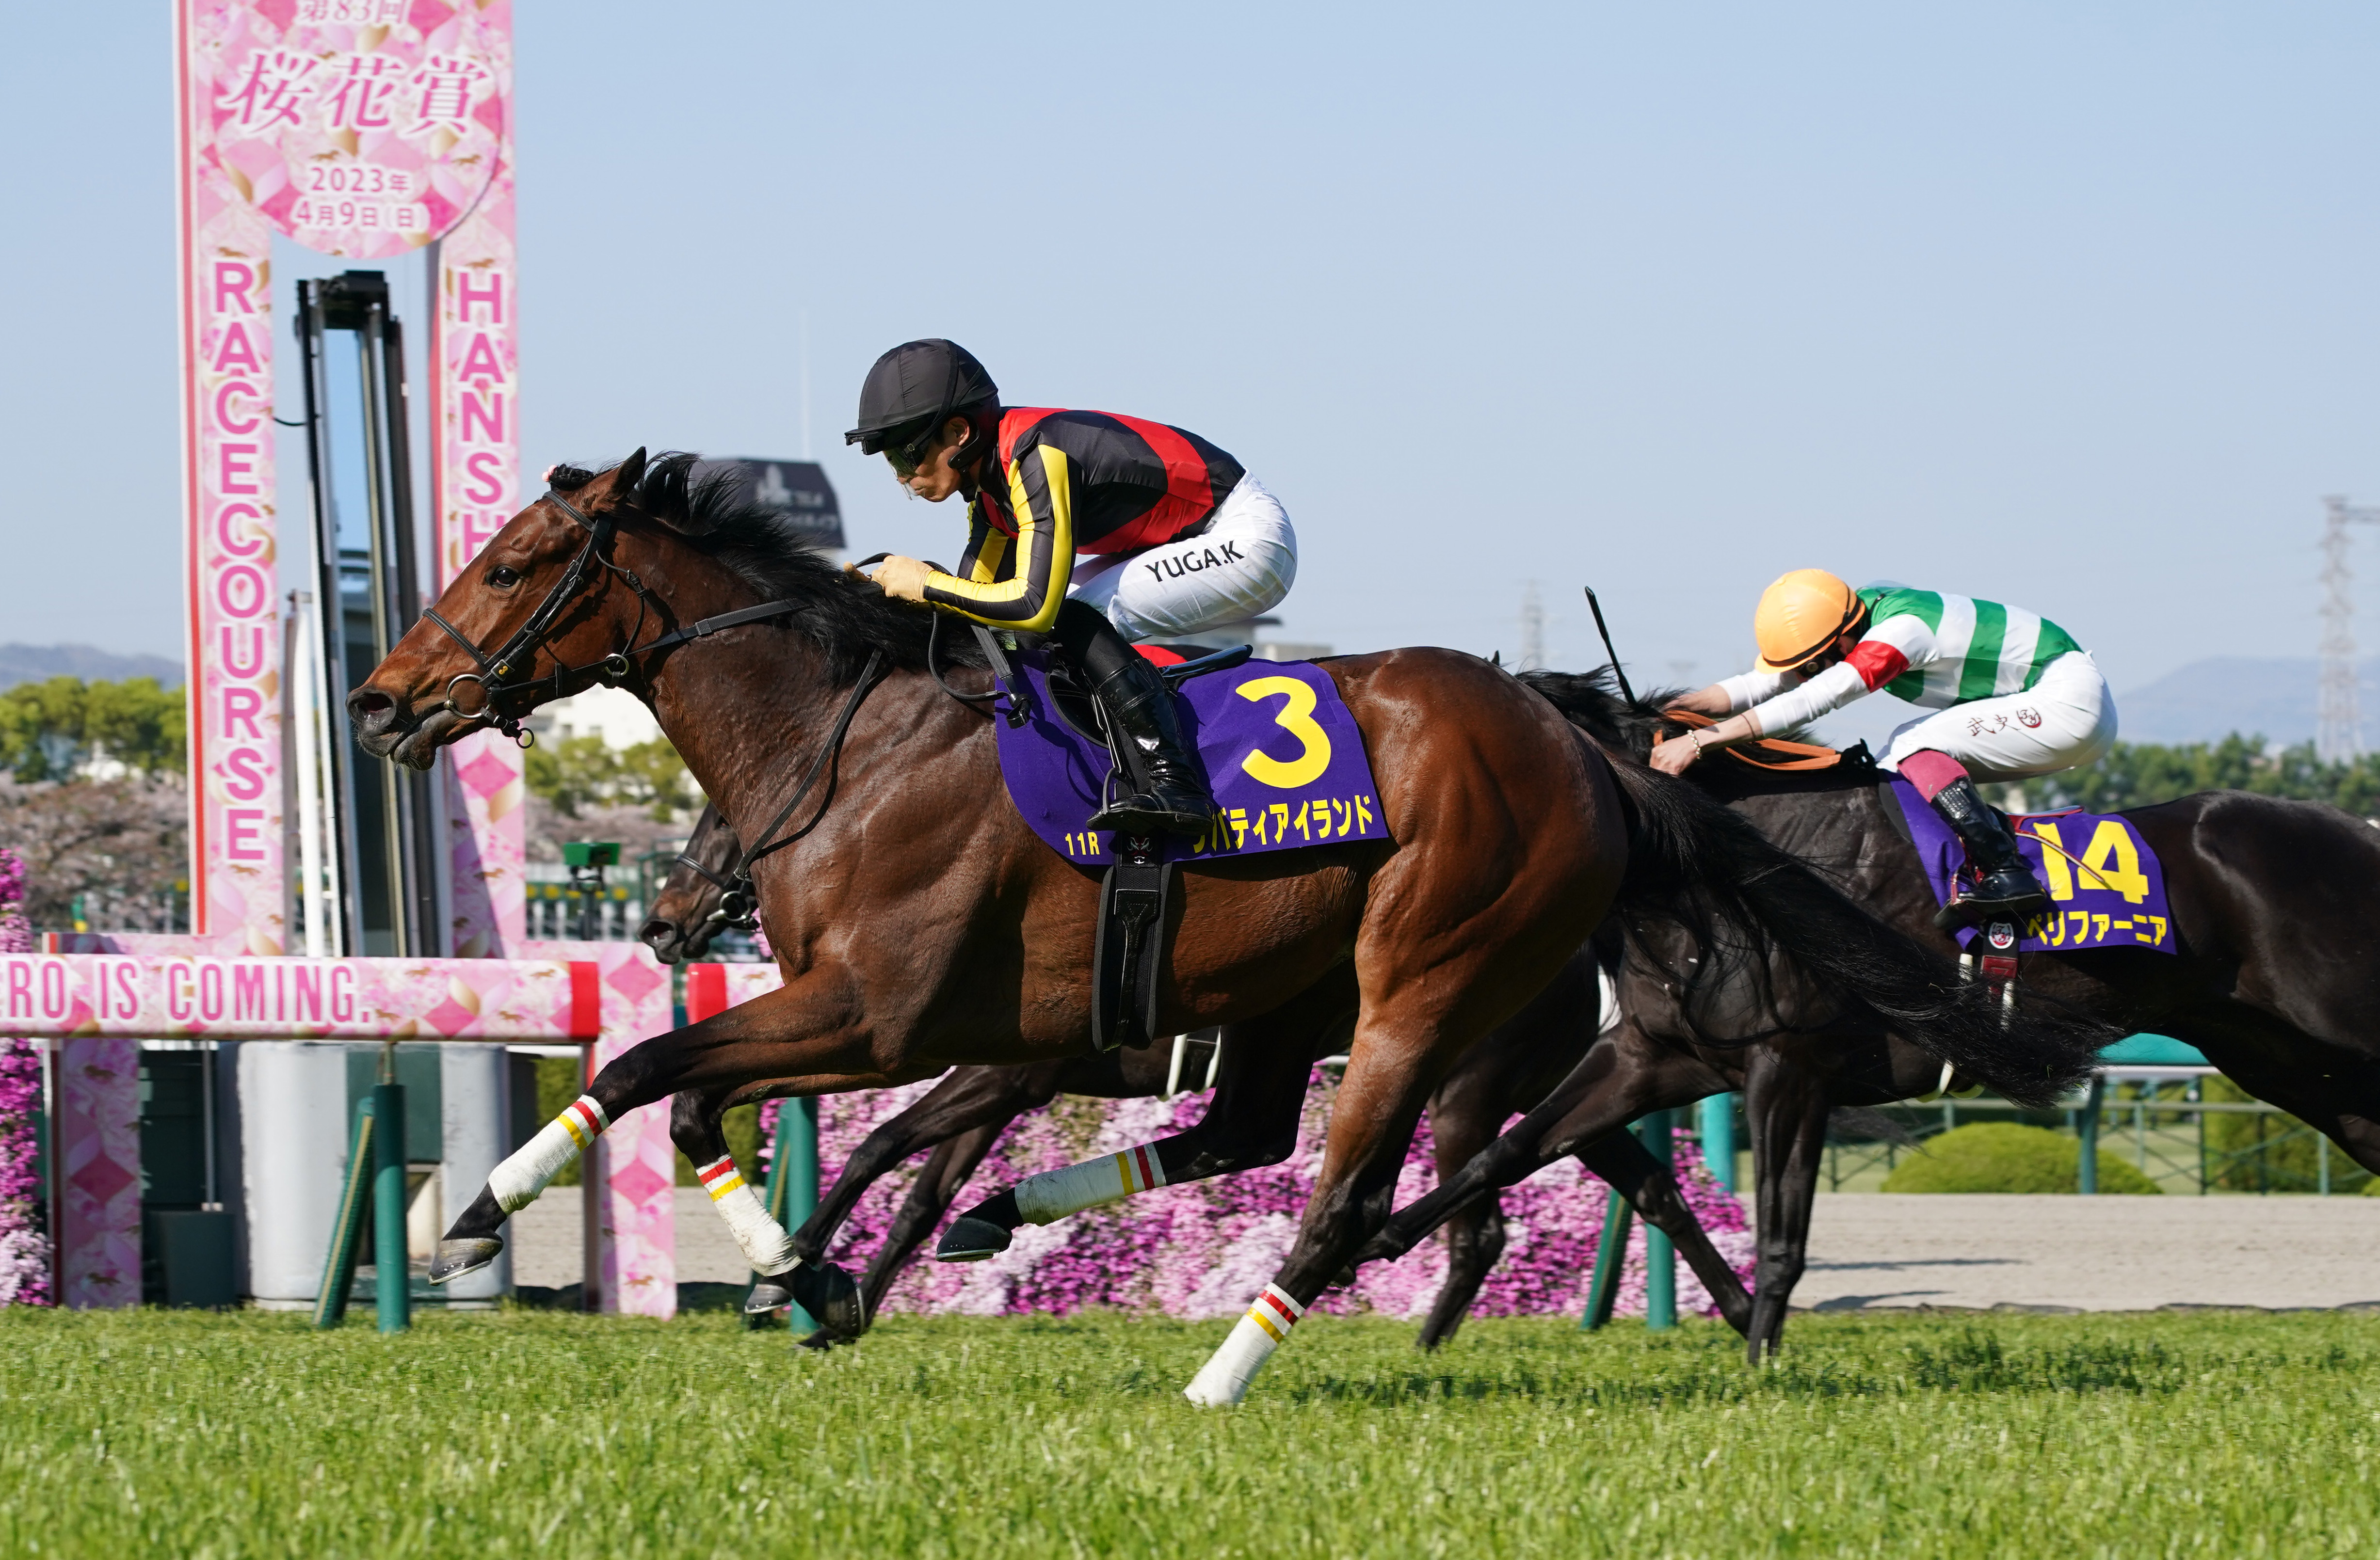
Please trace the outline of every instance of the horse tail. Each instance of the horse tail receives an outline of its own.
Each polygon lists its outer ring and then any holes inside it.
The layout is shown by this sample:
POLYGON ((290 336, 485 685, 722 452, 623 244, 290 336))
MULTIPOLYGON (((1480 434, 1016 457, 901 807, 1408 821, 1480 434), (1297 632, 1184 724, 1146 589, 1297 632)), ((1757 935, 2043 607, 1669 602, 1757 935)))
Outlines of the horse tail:
POLYGON ((1833 997, 2015 1102, 2043 1107, 2088 1078, 2100 1048, 2118 1036, 2110 1027, 2064 1008, 2008 1010, 1983 984, 1968 981, 1955 961, 1873 916, 1805 861, 1768 840, 1750 821, 1700 789, 1597 745, 1618 780, 1629 813, 1630 861, 1615 907, 1633 943, 1642 922, 1658 918, 1684 926, 1707 950, 1699 971, 1719 963, 1723 942, 1741 944, 1755 968, 1766 970, 1768 950, 1780 953, 1833 997))

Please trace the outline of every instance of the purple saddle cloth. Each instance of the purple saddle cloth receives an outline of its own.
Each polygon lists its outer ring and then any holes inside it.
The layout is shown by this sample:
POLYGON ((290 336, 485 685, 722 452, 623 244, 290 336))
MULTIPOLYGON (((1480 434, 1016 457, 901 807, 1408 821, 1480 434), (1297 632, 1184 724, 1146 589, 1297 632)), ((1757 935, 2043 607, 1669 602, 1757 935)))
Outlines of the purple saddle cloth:
MULTIPOLYGON (((1200 839, 1163 837, 1160 848, 1166 860, 1184 861, 1388 838, 1361 733, 1330 677, 1310 663, 1252 661, 1190 679, 1177 692, 1176 705, 1218 807, 1214 826, 1200 839)), ((1052 848, 1081 865, 1106 865, 1113 861, 1114 832, 1090 829, 1087 821, 1103 804, 1101 791, 1112 765, 1105 745, 1075 730, 1053 707, 1044 655, 1029 652, 1015 659, 1029 718, 1021 728, 1009 725, 1004 696, 995 723, 1002 768, 1010 795, 1025 821, 1052 848)))
MULTIPOLYGON (((2010 816, 2021 852, 2050 896, 2053 908, 2019 927, 2019 949, 2067 951, 2110 947, 2143 947, 2177 953, 2160 862, 2130 819, 2075 812, 2010 816)), ((1947 824, 1909 781, 1892 774, 1890 784, 1937 902, 1949 903, 1966 862, 1965 849, 1947 824)), ((1962 947, 1973 947, 1982 929, 1969 926, 1957 933, 1962 947)))

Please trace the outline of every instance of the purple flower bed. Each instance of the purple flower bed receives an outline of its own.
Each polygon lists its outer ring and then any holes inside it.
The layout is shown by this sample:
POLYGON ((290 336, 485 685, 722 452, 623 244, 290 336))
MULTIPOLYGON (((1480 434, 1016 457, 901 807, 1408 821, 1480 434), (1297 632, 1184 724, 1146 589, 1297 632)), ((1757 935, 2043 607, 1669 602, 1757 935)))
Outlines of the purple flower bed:
MULTIPOLYGON (((1271 1277, 1289 1248, 1315 1178, 1335 1080, 1318 1068, 1295 1152, 1279 1167, 1150 1192, 1046 1227, 1025 1227, 1009 1251, 987 1263, 945 1266, 922 1259, 898 1282, 885 1303, 891 1310, 981 1314, 1041 1312, 1062 1314, 1087 1305, 1147 1309, 1190 1319, 1236 1316, 1271 1277)), ((1578 1312, 1583 1306, 1609 1192, 1603 1183, 1567 1159, 1504 1193, 1507 1252, 1483 1287, 1472 1314, 1492 1316, 1578 1312)), ((1101 1101, 1067 1097, 1015 1123, 995 1146, 953 1213, 1025 1176, 1151 1141, 1193 1125, 1207 1108, 1204 1094, 1169 1100, 1101 1101)), ((1319 1309, 1419 1318, 1446 1276, 1445 1250, 1433 1240, 1396 1263, 1367 1265, 1351 1291, 1325 1296, 1319 1309)), ((1707 1173, 1691 1137, 1676 1137, 1677 1166, 1690 1203, 1728 1261, 1749 1280, 1754 1243, 1742 1205, 1707 1173)), ((830 1178, 874 1126, 923 1095, 930 1082, 896 1090, 829 1097, 820 1103, 820 1161, 830 1178)), ((920 1160, 915 1159, 868 1191, 830 1251, 831 1258, 856 1271, 877 1253, 920 1160)), ((1396 1203, 1411 1203, 1436 1185, 1426 1123, 1401 1175, 1396 1203)), ((1642 1225, 1633 1227, 1617 1312, 1640 1316, 1645 1308, 1642 1225)), ((1681 1265, 1678 1290, 1681 1312, 1715 1315, 1706 1290, 1681 1265)), ((763 1107, 764 1143, 774 1120, 772 1106, 763 1107)))
MULTIPOLYGON (((37 1040, 0 1036, 0 1304, 51 1304, 51 1278, 47 1243, 42 1232, 38 1181, 35 1172, 37 1143, 35 1121, 42 1102, 43 1046, 37 1040)), ((26 875, 21 860, 11 851, 0 847, 0 952, 30 952, 33 946, 30 929, 21 912, 26 875)))

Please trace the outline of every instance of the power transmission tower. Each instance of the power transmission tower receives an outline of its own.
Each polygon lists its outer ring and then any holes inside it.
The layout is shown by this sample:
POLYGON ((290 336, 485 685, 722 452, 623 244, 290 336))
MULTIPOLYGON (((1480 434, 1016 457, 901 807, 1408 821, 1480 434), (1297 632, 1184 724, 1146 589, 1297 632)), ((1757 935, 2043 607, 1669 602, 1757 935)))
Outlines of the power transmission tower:
POLYGON ((2350 505, 2343 495, 2325 498, 2326 516, 2322 544, 2323 566, 2319 577, 2323 591, 2316 744, 2318 758, 2326 763, 2349 762, 2362 755, 2360 707, 2353 622, 2352 572, 2349 562, 2350 524, 2380 524, 2380 508, 2350 505))
POLYGON ((1519 671, 1542 670, 1546 664, 1545 643, 1545 613, 1536 583, 1532 580, 1525 585, 1521 610, 1519 671))

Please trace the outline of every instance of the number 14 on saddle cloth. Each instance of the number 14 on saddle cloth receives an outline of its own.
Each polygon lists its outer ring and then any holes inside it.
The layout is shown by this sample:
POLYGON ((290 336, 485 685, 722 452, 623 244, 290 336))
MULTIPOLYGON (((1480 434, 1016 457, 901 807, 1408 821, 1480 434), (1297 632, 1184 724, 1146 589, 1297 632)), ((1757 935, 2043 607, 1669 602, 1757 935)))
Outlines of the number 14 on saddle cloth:
MULTIPOLYGON (((2022 853, 2051 897, 2052 909, 2028 920, 2019 932, 2022 950, 2065 950, 2114 947, 2143 947, 2176 953, 2161 863, 2130 821, 2121 816, 2074 813, 2019 816, 2010 819, 2022 853)), ((1964 847, 1912 785, 1895 774, 1888 782, 1938 902, 1949 902, 1956 877, 1966 865, 1964 847)), ((1973 943, 1980 929, 1969 926, 1958 933, 1962 945, 1973 943)))
MULTIPOLYGON (((1387 837, 1361 734, 1329 675, 1308 662, 1251 662, 1192 679, 1176 694, 1184 727, 1204 769, 1218 809, 1214 825, 1204 837, 1160 840, 1165 859, 1189 860, 1387 837)), ((1028 652, 1016 664, 1028 718, 1022 727, 996 720, 1001 764, 1011 798, 1028 825, 1054 850, 1084 866, 1112 864, 1115 834, 1087 828, 1112 763, 1104 745, 1078 732, 1058 713, 1050 693, 1045 658, 1028 652)))

